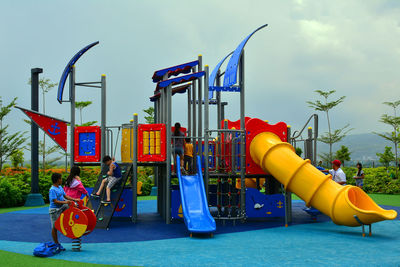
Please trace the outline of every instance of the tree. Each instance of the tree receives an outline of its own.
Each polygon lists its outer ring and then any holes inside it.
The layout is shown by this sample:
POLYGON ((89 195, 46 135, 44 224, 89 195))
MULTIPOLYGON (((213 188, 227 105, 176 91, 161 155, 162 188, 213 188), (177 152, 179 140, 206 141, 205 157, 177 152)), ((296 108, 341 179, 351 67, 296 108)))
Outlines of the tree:
MULTIPOLYGON (((395 151, 393 161, 394 159, 397 165, 398 161, 398 146, 400 143, 400 134, 399 130, 400 124, 400 119, 397 115, 396 109, 400 104, 400 100, 393 102, 384 102, 383 104, 387 105, 393 108, 394 114, 394 116, 392 116, 385 114, 382 115, 380 120, 379 121, 392 127, 394 131, 390 132, 383 133, 379 133, 373 132, 376 134, 389 141, 393 143, 395 151)), ((396 168, 396 177, 398 177, 398 168, 396 168)))
POLYGON ((379 158, 379 162, 380 162, 384 165, 386 169, 388 169, 390 162, 394 160, 395 158, 395 157, 392 151, 391 152, 392 148, 391 147, 385 146, 385 149, 384 153, 376 153, 376 154, 379 158))
POLYGON ((344 101, 345 97, 346 96, 342 96, 338 99, 330 102, 327 101, 330 95, 336 92, 335 90, 328 91, 316 90, 315 92, 319 94, 320 96, 324 98, 324 101, 316 100, 315 102, 307 101, 310 107, 317 111, 325 112, 327 118, 328 128, 328 132, 322 134, 318 140, 324 143, 329 144, 329 156, 328 161, 331 162, 332 160, 332 148, 333 144, 338 142, 342 140, 347 134, 352 129, 348 129, 349 125, 344 126, 343 128, 337 129, 332 131, 331 127, 331 123, 329 115, 329 111, 344 101))
POLYGON ((50 147, 45 147, 45 145, 43 142, 39 142, 39 155, 43 155, 45 154, 47 158, 46 157, 46 162, 43 164, 42 162, 43 169, 43 173, 45 173, 45 169, 54 165, 54 163, 63 158, 65 156, 63 155, 59 155, 52 158, 50 158, 51 156, 52 155, 56 153, 62 153, 63 151, 58 145, 54 145, 50 147))
POLYGON ((77 110, 78 109, 80 113, 80 125, 78 126, 90 126, 96 123, 98 122, 96 121, 91 121, 84 123, 83 124, 82 117, 82 110, 92 104, 92 101, 78 101, 74 103, 77 110))
POLYGON ((318 155, 320 159, 320 161, 322 161, 324 166, 330 166, 330 165, 332 161, 331 159, 330 161, 330 158, 329 153, 322 152, 324 153, 318 154, 318 155))
POLYGON ((148 115, 144 117, 146 121, 146 123, 151 124, 153 124, 155 120, 154 119, 154 108, 152 107, 150 107, 147 109, 142 110, 148 115))
POLYGON ((18 169, 18 168, 23 166, 24 158, 24 154, 22 150, 21 149, 17 149, 10 157, 11 163, 13 167, 13 168, 18 169))
POLYGON ((344 167, 345 165, 345 161, 350 161, 351 158, 350 157, 351 153, 348 148, 348 147, 342 145, 340 149, 335 153, 335 158, 340 160, 342 163, 344 167))
POLYGON ((295 150, 295 152, 300 158, 303 152, 301 148, 300 147, 296 147, 295 150))
MULTIPOLYGON (((65 157, 65 153, 64 152, 58 145, 54 145, 50 147, 45 147, 44 143, 43 141, 39 141, 39 147, 38 151, 39 155, 43 158, 43 154, 45 154, 47 158, 45 162, 42 162, 42 171, 44 174, 47 167, 51 167, 55 162, 65 157), (52 155, 57 153, 58 153, 62 154, 49 159, 52 155)), ((29 142, 27 150, 29 151, 31 150, 30 148, 31 144, 29 142)))
POLYGON ((4 106, 2 104, 2 100, 0 95, 0 170, 2 169, 4 161, 5 161, 23 145, 27 138, 24 136, 26 132, 20 133, 18 132, 13 134, 9 134, 7 130, 9 125, 3 125, 3 121, 7 115, 11 112, 11 109, 16 103, 17 98, 14 98, 8 105, 4 106))

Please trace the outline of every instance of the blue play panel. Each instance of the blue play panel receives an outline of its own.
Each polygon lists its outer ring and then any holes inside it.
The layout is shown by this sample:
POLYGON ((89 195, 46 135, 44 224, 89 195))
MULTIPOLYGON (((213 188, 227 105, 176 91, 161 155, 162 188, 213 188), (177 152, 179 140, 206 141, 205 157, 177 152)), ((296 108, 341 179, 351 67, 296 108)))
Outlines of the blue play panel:
MULTIPOLYGON (((107 264, 157 266, 300 266, 400 266, 400 220, 375 223, 372 228, 373 233, 372 237, 361 237, 361 227, 347 227, 334 225, 326 215, 319 215, 316 222, 304 210, 304 201, 293 201, 293 224, 285 229, 283 218, 254 219, 234 225, 228 221, 225 225, 217 221, 217 230, 212 239, 207 236, 189 237, 183 221, 175 221, 167 226, 156 212, 156 200, 138 201, 139 219, 137 225, 123 219, 113 220, 109 230, 97 229, 88 236, 83 238, 82 252, 71 251, 71 241, 59 234, 60 240, 68 250, 52 258, 76 261, 107 264)), ((48 207, 0 214, 0 250, 15 252, 30 255, 38 243, 51 240, 48 207)))

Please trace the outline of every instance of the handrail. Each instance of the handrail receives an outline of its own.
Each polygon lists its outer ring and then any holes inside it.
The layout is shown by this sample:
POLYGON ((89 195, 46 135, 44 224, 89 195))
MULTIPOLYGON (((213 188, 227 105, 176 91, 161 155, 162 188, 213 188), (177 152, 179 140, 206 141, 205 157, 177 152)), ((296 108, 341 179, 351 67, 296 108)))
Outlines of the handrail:
POLYGON ((292 136, 291 139, 295 139, 299 137, 301 135, 308 124, 313 117, 318 117, 318 115, 316 114, 312 114, 304 125, 302 129, 297 136, 294 136, 295 133, 299 131, 294 131, 292 136))

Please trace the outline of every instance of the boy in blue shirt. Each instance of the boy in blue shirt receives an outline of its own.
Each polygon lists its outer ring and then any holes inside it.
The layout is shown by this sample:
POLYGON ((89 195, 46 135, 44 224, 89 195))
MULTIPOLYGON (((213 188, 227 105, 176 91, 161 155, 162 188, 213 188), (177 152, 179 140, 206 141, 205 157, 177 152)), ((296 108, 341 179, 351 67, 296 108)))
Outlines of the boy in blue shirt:
POLYGON ((50 203, 49 210, 50 217, 52 230, 52 236, 54 243, 58 245, 58 250, 65 250, 58 241, 57 231, 54 225, 56 221, 63 211, 69 207, 69 203, 75 201, 79 201, 79 199, 75 199, 70 197, 66 195, 62 187, 62 178, 61 174, 57 173, 53 173, 51 178, 53 184, 49 190, 49 199, 50 203))
POLYGON ((106 183, 107 183, 106 192, 106 198, 108 198, 104 201, 101 201, 101 203, 106 204, 110 204, 111 202, 111 188, 121 180, 122 176, 121 169, 120 167, 114 159, 107 155, 102 159, 103 163, 109 167, 109 169, 107 173, 108 177, 102 180, 102 182, 97 192, 90 194, 94 197, 100 197, 100 195, 106 183))

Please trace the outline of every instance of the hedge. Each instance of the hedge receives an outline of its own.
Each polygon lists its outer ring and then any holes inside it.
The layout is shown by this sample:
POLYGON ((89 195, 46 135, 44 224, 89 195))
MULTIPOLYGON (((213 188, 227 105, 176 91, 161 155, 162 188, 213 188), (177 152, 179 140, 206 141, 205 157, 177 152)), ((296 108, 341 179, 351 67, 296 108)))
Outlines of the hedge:
MULTIPOLYGON (((16 171, 11 171, 7 168, 2 170, 0 180, 0 207, 7 207, 20 206, 24 204, 27 196, 30 192, 31 175, 29 169, 24 169, 16 171)), ((375 168, 364 168, 365 176, 363 190, 368 193, 400 194, 400 179, 393 179, 395 170, 392 168, 387 171, 384 167, 379 167, 375 168)), ((39 190, 43 197, 45 202, 48 203, 48 192, 52 184, 51 179, 52 172, 58 172, 62 174, 64 182, 68 175, 64 170, 56 169, 46 172, 46 174, 40 173, 39 178, 39 190)), ((150 194, 153 183, 152 178, 153 172, 153 168, 149 167, 140 167, 138 170, 138 181, 142 181, 142 195, 146 196, 150 194)), ((93 187, 98 179, 99 167, 93 167, 91 168, 81 168, 81 179, 85 187, 93 187)), ((353 167, 344 167, 343 169, 347 177, 347 184, 355 185, 355 179, 351 178, 356 174, 357 169, 353 167)), ((173 181, 177 183, 177 178, 173 181)))
MULTIPOLYGON (((390 168, 387 170, 383 167, 379 167, 375 168, 364 168, 365 177, 364 182, 363 190, 368 193, 375 193, 396 194, 400 194, 400 179, 395 179, 395 171, 394 167, 390 168)), ((347 184, 355 185, 355 179, 352 178, 357 174, 357 169, 354 167, 344 167, 343 169, 346 175, 347 179, 347 184)))
MULTIPOLYGON (((0 207, 11 207, 24 205, 27 196, 31 190, 31 177, 30 170, 25 168, 16 170, 9 168, 5 168, 1 171, 0 175, 0 207)), ((62 169, 49 169, 44 175, 41 171, 39 174, 39 191, 42 195, 45 203, 49 203, 49 190, 52 185, 51 177, 54 172, 61 173, 63 178, 64 183, 69 174, 62 169)), ((142 195, 149 195, 154 182, 150 178, 153 173, 153 169, 148 167, 144 168, 138 168, 138 180, 142 182, 142 195)), ((94 187, 96 183, 100 171, 100 167, 90 167, 86 168, 81 168, 81 173, 80 177, 82 182, 85 187, 94 187)))

